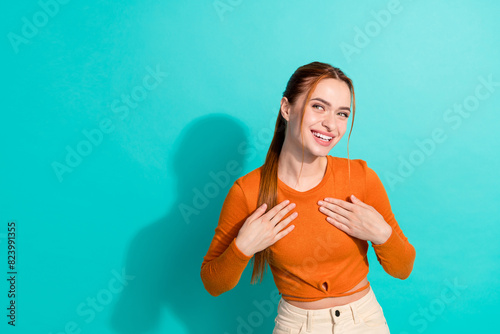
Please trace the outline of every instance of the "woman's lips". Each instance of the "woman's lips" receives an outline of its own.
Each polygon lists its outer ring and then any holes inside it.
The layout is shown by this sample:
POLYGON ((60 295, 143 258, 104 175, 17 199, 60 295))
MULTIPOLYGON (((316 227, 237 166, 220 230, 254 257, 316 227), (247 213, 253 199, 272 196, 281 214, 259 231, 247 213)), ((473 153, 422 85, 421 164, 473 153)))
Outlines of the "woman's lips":
POLYGON ((329 146, 331 142, 333 140, 333 136, 332 139, 330 141, 324 140, 320 138, 315 135, 314 134, 312 129, 311 132, 311 133, 314 138, 320 145, 325 146, 329 146))

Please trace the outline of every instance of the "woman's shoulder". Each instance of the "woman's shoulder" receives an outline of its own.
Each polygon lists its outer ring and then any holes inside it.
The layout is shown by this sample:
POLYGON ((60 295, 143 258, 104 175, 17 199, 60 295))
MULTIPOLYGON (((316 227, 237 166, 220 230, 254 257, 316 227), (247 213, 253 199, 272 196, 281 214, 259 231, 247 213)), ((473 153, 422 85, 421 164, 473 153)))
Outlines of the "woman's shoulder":
POLYGON ((236 179, 235 182, 245 190, 252 189, 256 187, 258 188, 260 180, 261 175, 261 171, 263 166, 259 166, 261 167, 256 168, 245 174, 236 179))
POLYGON ((354 159, 352 158, 348 159, 343 157, 339 157, 328 155, 328 156, 332 162, 332 169, 339 171, 341 170, 346 171, 350 170, 351 173, 358 173, 365 174, 368 167, 366 161, 362 159, 354 159))

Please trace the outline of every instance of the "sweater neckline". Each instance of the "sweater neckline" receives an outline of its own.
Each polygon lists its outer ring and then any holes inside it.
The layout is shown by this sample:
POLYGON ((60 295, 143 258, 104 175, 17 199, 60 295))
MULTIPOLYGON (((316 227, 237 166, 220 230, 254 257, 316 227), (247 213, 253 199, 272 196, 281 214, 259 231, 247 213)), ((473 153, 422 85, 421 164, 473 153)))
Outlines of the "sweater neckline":
POLYGON ((289 186, 285 183, 278 177, 277 176, 278 182, 278 187, 290 193, 302 195, 306 195, 312 193, 313 193, 322 188, 323 188, 324 184, 326 184, 331 176, 332 172, 332 166, 333 162, 332 160, 332 156, 328 155, 327 156, 327 165, 325 170, 325 174, 320 182, 314 187, 306 191, 299 191, 289 186))

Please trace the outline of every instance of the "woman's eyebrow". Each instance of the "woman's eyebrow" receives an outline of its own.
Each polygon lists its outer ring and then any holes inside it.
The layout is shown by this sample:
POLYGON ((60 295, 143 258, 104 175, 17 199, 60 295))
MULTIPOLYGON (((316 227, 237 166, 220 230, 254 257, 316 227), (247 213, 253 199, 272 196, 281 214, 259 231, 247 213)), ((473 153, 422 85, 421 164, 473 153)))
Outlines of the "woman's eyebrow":
POLYGON ((323 99, 318 97, 319 98, 313 98, 310 100, 317 100, 322 102, 328 106, 331 107, 331 104, 327 101, 323 99))
MULTIPOLYGON (((317 97, 315 98, 310 99, 313 100, 317 100, 322 102, 328 106, 331 107, 331 104, 327 101, 321 98, 317 97)), ((342 110, 348 110, 350 113, 350 108, 348 107, 340 107, 337 109, 342 110)))

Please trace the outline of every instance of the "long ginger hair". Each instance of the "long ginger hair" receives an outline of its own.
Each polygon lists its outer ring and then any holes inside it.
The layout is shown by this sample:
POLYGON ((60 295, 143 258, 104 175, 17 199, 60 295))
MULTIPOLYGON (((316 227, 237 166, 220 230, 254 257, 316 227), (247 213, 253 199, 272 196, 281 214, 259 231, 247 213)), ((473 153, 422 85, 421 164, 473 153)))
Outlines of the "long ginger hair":
MULTIPOLYGON (((282 96, 287 98, 290 104, 295 103, 300 95, 307 91, 307 95, 302 108, 301 129, 305 109, 310 98, 317 85, 322 79, 331 78, 343 81, 348 85, 351 94, 352 112, 352 117, 351 128, 349 134, 347 147, 349 172, 349 182, 350 180, 349 139, 351 134, 354 121, 355 107, 355 96, 352 81, 338 68, 334 67, 329 64, 320 62, 312 62, 298 68, 291 76, 284 92, 282 96)), ((261 170, 258 200, 257 207, 267 202, 267 208, 270 209, 277 205, 277 181, 278 163, 280 154, 285 138, 287 126, 287 122, 279 111, 275 127, 274 135, 261 170)), ((251 280, 251 284, 255 284, 258 280, 262 281, 266 267, 266 263, 272 263, 270 248, 269 247, 253 255, 253 270, 251 280)), ((304 152, 304 146, 302 148, 304 152)))

